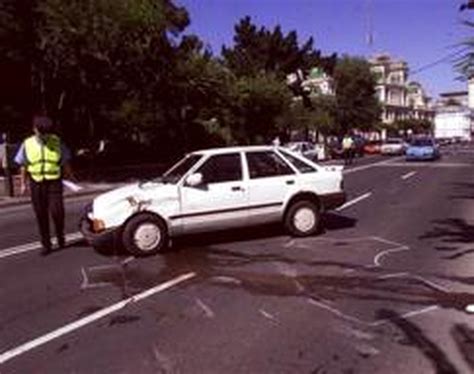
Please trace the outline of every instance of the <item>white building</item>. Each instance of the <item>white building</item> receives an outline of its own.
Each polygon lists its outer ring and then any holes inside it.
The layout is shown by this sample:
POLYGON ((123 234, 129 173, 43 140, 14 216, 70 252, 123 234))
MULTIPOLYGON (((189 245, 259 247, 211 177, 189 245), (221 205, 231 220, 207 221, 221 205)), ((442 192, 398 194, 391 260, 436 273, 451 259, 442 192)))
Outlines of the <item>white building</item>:
POLYGON ((474 118, 474 78, 471 78, 468 83, 468 91, 447 92, 441 94, 436 106, 436 113, 434 121, 434 135, 436 139, 449 138, 457 138, 470 141, 472 137, 474 118))
POLYGON ((405 61, 392 59, 388 54, 379 54, 368 60, 371 66, 371 70, 376 77, 377 83, 375 88, 377 97, 382 105, 382 122, 388 124, 398 121, 409 119, 432 120, 434 116, 434 112, 430 106, 430 99, 425 93, 421 85, 417 82, 408 82, 409 67, 405 61))

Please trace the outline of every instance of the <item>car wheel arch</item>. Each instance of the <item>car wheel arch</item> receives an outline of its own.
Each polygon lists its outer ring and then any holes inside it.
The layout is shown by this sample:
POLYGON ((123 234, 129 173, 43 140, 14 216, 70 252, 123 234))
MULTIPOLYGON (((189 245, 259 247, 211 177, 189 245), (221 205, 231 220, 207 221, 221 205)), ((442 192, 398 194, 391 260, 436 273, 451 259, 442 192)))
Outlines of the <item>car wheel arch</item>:
POLYGON ((317 206, 319 210, 322 210, 322 205, 321 201, 319 197, 316 193, 308 191, 303 191, 305 192, 300 192, 294 195, 289 199, 285 205, 283 217, 283 220, 285 220, 289 209, 292 205, 300 201, 309 201, 313 203, 317 206))

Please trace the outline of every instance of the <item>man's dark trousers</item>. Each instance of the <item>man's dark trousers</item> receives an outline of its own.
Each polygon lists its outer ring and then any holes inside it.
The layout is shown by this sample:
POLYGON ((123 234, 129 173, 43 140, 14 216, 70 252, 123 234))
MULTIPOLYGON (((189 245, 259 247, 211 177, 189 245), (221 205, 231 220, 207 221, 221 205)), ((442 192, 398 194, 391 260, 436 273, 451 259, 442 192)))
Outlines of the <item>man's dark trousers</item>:
POLYGON ((60 247, 64 246, 64 214, 63 191, 62 179, 54 180, 48 180, 40 182, 36 182, 30 179, 30 187, 32 203, 40 233, 42 246, 43 246, 44 250, 50 250, 51 246, 49 224, 49 216, 50 212, 54 223, 57 238, 60 247))

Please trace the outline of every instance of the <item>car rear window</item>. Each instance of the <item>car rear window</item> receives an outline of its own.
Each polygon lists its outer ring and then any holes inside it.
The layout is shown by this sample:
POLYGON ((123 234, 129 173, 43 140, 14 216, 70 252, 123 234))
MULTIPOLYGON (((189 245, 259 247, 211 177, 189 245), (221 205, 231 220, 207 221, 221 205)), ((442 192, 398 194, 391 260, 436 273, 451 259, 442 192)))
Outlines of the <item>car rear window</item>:
POLYGON ((316 172, 317 170, 316 168, 300 159, 283 150, 279 150, 287 160, 301 173, 307 173, 316 172))

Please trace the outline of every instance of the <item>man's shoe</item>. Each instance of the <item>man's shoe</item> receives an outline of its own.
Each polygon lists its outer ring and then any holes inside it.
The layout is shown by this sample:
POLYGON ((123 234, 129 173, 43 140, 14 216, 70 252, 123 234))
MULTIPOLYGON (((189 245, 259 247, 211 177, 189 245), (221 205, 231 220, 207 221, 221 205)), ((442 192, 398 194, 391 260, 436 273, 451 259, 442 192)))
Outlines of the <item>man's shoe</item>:
POLYGON ((58 237, 58 241, 57 239, 58 244, 58 248, 62 249, 66 247, 65 238, 63 237, 58 237))
POLYGON ((49 255, 52 251, 51 247, 47 247, 43 246, 41 250, 41 255, 44 256, 49 255))

